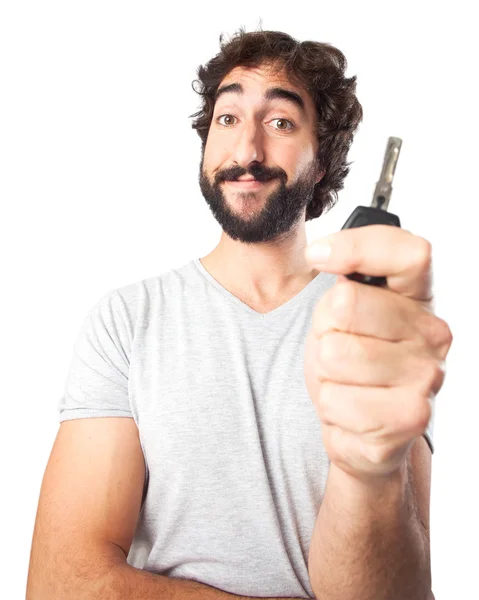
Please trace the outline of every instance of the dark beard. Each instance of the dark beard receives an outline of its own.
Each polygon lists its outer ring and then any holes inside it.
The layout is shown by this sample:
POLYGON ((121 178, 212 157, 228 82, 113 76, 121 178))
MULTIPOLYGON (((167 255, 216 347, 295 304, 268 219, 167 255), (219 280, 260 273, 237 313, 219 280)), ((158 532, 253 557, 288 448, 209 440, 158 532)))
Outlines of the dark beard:
POLYGON ((290 186, 285 185, 286 175, 282 169, 264 169, 261 164, 255 163, 247 170, 237 166, 217 174, 212 186, 203 170, 203 155, 202 157, 199 178, 200 189, 211 211, 225 233, 234 240, 238 240, 245 243, 259 243, 274 240, 278 241, 288 238, 301 220, 305 218, 305 209, 313 197, 316 180, 315 162, 299 180, 290 186), (231 186, 227 194, 239 197, 236 201, 242 212, 232 210, 223 192, 228 184, 224 184, 225 180, 232 181, 243 175, 249 175, 262 182, 275 177, 275 183, 270 184, 271 190, 267 195, 260 187, 256 190, 234 190, 231 186), (264 195, 264 200, 257 199, 264 195))

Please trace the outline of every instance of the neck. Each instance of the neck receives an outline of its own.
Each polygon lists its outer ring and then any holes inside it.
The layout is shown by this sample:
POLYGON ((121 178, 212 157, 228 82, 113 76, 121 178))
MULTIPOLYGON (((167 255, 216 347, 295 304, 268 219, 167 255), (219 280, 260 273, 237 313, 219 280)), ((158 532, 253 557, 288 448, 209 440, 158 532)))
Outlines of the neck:
POLYGON ((200 259, 203 265, 214 278, 226 288, 233 292, 246 294, 250 300, 258 304, 268 304, 284 297, 297 293, 318 275, 319 271, 313 269, 307 264, 304 254, 307 243, 304 227, 294 236, 280 241, 261 244, 246 244, 230 238, 223 231, 219 244, 206 256, 200 259))

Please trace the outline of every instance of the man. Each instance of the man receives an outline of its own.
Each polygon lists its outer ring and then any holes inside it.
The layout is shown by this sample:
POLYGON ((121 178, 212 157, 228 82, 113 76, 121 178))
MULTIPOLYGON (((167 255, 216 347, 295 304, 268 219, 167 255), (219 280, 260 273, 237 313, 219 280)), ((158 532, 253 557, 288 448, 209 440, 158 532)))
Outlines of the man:
POLYGON ((239 33, 200 73, 204 105, 194 125, 203 141, 199 183, 203 195, 223 230, 219 244, 206 256, 164 274, 108 292, 90 311, 78 338, 61 407, 61 425, 43 481, 32 546, 27 599, 286 597, 336 599, 430 600, 429 495, 432 439, 430 399, 442 386, 444 360, 452 340, 448 326, 431 313, 429 243, 397 227, 379 226, 340 231, 306 248, 305 221, 319 216, 333 201, 347 172, 346 154, 362 114, 355 92, 355 78, 344 78, 345 60, 337 48, 312 42, 300 44, 282 32, 239 33), (354 271, 387 277, 388 288, 378 288, 347 280, 344 275, 354 271))

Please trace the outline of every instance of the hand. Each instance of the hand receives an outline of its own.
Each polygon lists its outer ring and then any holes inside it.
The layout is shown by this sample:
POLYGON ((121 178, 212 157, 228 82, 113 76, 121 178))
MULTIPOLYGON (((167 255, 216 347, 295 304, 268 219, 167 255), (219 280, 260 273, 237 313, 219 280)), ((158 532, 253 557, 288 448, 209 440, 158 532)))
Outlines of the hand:
POLYGON ((452 342, 452 334, 446 322, 433 314, 431 285, 432 275, 431 243, 401 228, 385 225, 373 225, 343 230, 309 245, 305 255, 309 264, 318 270, 338 274, 338 282, 325 293, 314 309, 312 325, 307 337, 305 349, 305 379, 307 388, 321 422, 323 442, 331 462, 360 480, 369 481, 388 476, 400 469, 414 440, 424 433, 431 416, 431 402, 443 384, 445 371, 445 359, 452 342), (352 281, 343 276, 353 272, 387 277, 388 288, 381 288, 352 281), (321 242, 327 242, 332 250, 328 259, 322 262, 312 258, 308 251, 321 242))

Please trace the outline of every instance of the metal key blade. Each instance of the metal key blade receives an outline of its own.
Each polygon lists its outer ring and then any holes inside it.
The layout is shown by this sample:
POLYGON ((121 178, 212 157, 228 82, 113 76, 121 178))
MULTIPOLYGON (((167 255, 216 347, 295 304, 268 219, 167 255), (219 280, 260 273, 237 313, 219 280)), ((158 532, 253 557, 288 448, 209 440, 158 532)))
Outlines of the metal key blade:
POLYGON ((399 155, 402 143, 401 139, 397 137, 389 137, 387 145, 381 174, 375 189, 372 201, 371 206, 380 209, 387 210, 389 204, 392 191, 392 183, 399 155))

